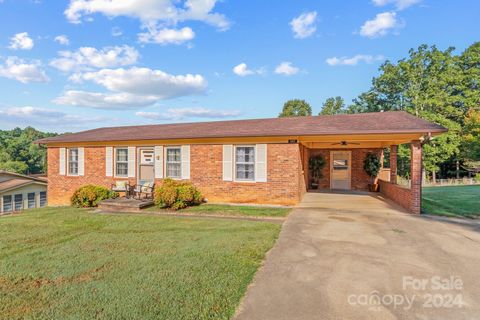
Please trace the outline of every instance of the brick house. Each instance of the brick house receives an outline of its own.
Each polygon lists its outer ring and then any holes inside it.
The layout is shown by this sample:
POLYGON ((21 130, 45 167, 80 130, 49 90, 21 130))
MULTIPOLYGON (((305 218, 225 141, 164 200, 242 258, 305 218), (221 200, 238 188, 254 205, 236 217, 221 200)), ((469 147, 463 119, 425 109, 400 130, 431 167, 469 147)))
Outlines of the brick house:
POLYGON ((67 205, 74 190, 85 184, 93 184, 109 186, 116 181, 127 180, 132 184, 154 181, 157 185, 166 177, 191 181, 210 202, 257 203, 292 205, 298 203, 311 184, 311 175, 308 169, 309 157, 321 154, 326 161, 322 179, 319 183, 319 189, 367 190, 370 179, 363 170, 363 162, 367 153, 371 152, 383 156, 383 148, 390 148, 391 170, 380 183, 382 193, 414 213, 420 213, 422 141, 446 131, 443 127, 418 118, 404 112, 382 112, 361 114, 188 123, 102 128, 48 138, 37 141, 48 146, 48 205, 67 205), (411 188, 405 188, 396 184, 396 152, 398 144, 411 144, 411 188))

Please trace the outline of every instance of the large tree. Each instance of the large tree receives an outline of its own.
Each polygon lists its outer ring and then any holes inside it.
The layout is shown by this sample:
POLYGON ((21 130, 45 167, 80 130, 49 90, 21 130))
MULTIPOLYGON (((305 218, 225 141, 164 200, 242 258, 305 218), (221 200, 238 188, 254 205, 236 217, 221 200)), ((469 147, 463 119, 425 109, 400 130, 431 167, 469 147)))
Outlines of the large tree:
POLYGON ((339 96, 335 97, 333 97, 327 98, 323 105, 322 109, 319 114, 320 115, 333 115, 343 113, 345 112, 345 104, 343 98, 339 96))
POLYGON ((51 133, 46 133, 38 131, 31 127, 28 127, 24 129, 16 128, 9 131, 4 131, 0 130, 0 170, 6 170, 21 173, 41 173, 45 172, 46 155, 46 151, 45 147, 33 144, 35 140, 55 135, 51 133))
POLYGON ((286 117, 307 116, 311 116, 312 114, 312 109, 309 103, 308 103, 304 100, 296 99, 286 101, 283 107, 282 111, 279 115, 279 117, 286 117))
POLYGON ((479 111, 480 91, 480 43, 475 43, 459 55, 454 55, 454 48, 449 48, 443 51, 433 46, 422 45, 416 50, 409 50, 409 57, 394 63, 387 61, 380 68, 381 74, 373 79, 371 89, 367 92, 360 95, 347 110, 351 113, 403 110, 420 117, 442 125, 449 129, 448 133, 429 141, 424 147, 424 167, 435 179, 435 174, 439 169, 441 164, 447 161, 455 161, 466 154, 463 151, 467 134, 463 128, 470 112, 475 112, 479 111))

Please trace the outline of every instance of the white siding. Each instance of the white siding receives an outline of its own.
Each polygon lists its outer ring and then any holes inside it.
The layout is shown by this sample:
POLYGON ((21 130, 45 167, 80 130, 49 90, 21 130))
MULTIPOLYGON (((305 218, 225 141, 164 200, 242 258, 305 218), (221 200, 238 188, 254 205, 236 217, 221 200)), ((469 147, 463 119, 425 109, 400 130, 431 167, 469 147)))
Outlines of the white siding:
POLYGON ((181 148, 181 178, 186 180, 190 179, 190 145, 182 145, 181 148))
POLYGON ((108 177, 112 177, 113 175, 113 147, 106 147, 105 165, 106 171, 106 176, 108 177))
POLYGON ((163 166, 163 154, 164 150, 163 146, 155 146, 154 151, 154 164, 155 178, 157 179, 161 179, 164 177, 163 166))
POLYGON ((136 159, 136 147, 128 147, 128 177, 135 177, 136 159))
POLYGON ((226 181, 232 181, 233 179, 233 145, 223 145, 223 180, 226 181))
POLYGON ((59 151, 59 174, 61 175, 65 175, 66 169, 66 149, 64 148, 60 148, 59 151))
POLYGON ((79 147, 78 150, 78 176, 84 176, 84 149, 83 147, 79 147))
POLYGON ((255 168, 255 181, 258 182, 266 182, 267 180, 267 144, 258 144, 256 145, 255 168))

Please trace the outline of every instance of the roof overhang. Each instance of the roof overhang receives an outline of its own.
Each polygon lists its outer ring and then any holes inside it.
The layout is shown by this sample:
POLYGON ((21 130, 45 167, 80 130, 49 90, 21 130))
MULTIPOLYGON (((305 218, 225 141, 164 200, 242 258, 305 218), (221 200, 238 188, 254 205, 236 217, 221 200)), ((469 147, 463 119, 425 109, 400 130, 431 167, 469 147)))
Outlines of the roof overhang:
POLYGON ((24 187, 34 184, 40 185, 47 186, 47 182, 33 181, 34 180, 23 183, 3 189, 0 189, 0 193, 10 192, 11 191, 24 187))

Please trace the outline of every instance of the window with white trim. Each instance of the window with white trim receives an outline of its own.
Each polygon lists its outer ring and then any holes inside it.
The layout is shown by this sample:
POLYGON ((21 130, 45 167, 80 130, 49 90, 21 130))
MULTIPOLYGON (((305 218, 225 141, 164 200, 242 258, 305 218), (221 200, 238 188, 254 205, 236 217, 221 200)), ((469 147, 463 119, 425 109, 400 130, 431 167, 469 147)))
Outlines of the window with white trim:
POLYGON ((7 196, 3 196, 3 212, 11 212, 13 209, 12 200, 12 196, 10 195, 5 195, 7 196))
POLYGON ((115 173, 117 177, 128 177, 128 148, 116 148, 115 151, 115 173))
POLYGON ((68 151, 68 158, 67 156, 68 162, 68 174, 73 176, 78 175, 78 165, 79 167, 78 159, 79 161, 78 152, 78 148, 69 148, 68 151))
POLYGON ((177 179, 181 179, 181 147, 167 147, 166 150, 166 177, 171 178, 177 179))
POLYGON ((47 203, 47 193, 46 191, 42 191, 41 193, 40 191, 39 198, 39 203, 40 207, 45 207, 47 203))
POLYGON ((23 208, 23 194, 15 194, 14 197, 14 207, 15 211, 21 211, 23 208))
POLYGON ((242 181, 255 181, 255 146, 235 146, 235 180, 242 181))
POLYGON ((35 193, 28 193, 27 196, 27 205, 29 209, 34 208, 36 207, 35 198, 35 193))

